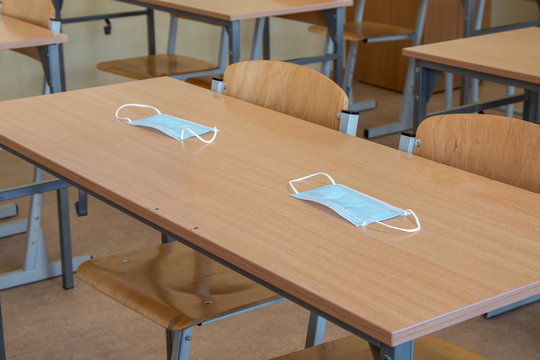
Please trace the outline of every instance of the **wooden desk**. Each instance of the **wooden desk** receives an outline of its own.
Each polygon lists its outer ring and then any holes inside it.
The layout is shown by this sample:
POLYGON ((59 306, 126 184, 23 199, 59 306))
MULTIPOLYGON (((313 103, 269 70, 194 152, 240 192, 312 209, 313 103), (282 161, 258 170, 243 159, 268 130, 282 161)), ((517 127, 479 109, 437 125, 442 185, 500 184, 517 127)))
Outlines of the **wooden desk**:
MULTIPOLYGON (((225 96, 169 78, 159 78, 0 103, 0 145, 92 193, 137 218, 205 253, 378 345, 388 354, 408 348, 414 339, 540 292, 540 195, 484 178, 225 96), (337 181, 399 207, 413 209, 420 218, 422 230, 412 235, 374 225, 358 229, 331 211, 291 197, 288 180, 325 170, 337 181), (123 124, 114 117, 115 110, 124 103, 152 104, 166 113, 220 129, 215 142, 207 145, 193 139, 179 142, 154 131, 123 124)), ((311 183, 297 185, 301 191, 327 182, 323 179, 314 179, 311 183)), ((126 109, 126 116, 136 118, 146 109, 126 109)), ((392 224, 411 227, 409 220, 397 219, 392 224)), ((398 360, 411 358, 402 354, 392 358, 398 360)))
POLYGON ((62 72, 61 68, 59 48, 58 44, 64 43, 68 41, 68 36, 27 22, 4 15, 0 15, 0 50, 9 50, 32 47, 37 47, 42 49, 44 55, 41 56, 44 69, 46 75, 51 84, 52 92, 62 91, 61 87, 62 72))
POLYGON ((426 116, 426 105, 442 72, 448 72, 473 78, 477 78, 525 89, 525 94, 464 106, 436 113, 477 112, 481 110, 524 100, 524 119, 540 123, 540 112, 538 111, 540 86, 540 28, 531 27, 453 40, 402 49, 404 55, 416 59, 417 67, 415 83, 415 98, 414 111, 415 128, 426 116))
MULTIPOLYGON (((334 72, 334 79, 340 86, 342 82, 343 56, 343 37, 344 7, 353 5, 353 0, 229 0, 225 1, 219 0, 118 0, 120 1, 153 9, 168 12, 186 17, 204 21, 225 27, 229 36, 229 63, 240 61, 240 20, 254 19, 315 11, 323 11, 328 26, 336 44, 333 54, 295 60, 296 63, 305 64, 327 60, 333 60, 335 69, 340 69, 334 72)), ((149 30, 153 35, 153 20, 149 16, 149 30)), ((149 38, 152 43, 152 35, 149 38)))

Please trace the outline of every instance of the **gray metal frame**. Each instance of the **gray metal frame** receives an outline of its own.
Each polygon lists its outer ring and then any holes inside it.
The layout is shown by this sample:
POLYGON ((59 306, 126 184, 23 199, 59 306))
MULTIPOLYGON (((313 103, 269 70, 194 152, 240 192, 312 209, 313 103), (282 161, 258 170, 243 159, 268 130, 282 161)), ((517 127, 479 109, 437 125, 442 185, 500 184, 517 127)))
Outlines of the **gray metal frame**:
POLYGON ((63 288, 68 289, 73 288, 73 273, 83 261, 90 259, 89 255, 82 256, 72 259, 69 214, 69 209, 67 188, 69 184, 57 179, 44 181, 44 171, 36 167, 33 184, 0 190, 0 201, 5 201, 27 196, 32 196, 29 220, 21 220, 27 227, 27 234, 25 261, 22 269, 0 274, 0 290, 58 276, 63 275, 63 288), (57 191, 59 227, 61 256, 61 261, 50 262, 48 256, 41 226, 41 217, 43 193, 49 191, 57 191))
MULTIPOLYGON (((205 71, 202 71, 172 76, 170 77, 180 80, 185 80, 193 77, 204 76, 210 76, 223 74, 227 65, 227 51, 229 47, 229 37, 226 29, 222 27, 221 31, 220 46, 218 57, 217 65, 218 65, 217 69, 205 71)), ((167 49, 167 54, 174 54, 175 52, 177 35, 178 31, 178 18, 171 16, 169 29, 169 33, 167 49)))
MULTIPOLYGON (((340 52, 332 47, 325 48, 325 55, 316 56, 305 58, 282 60, 302 65, 321 62, 329 68, 330 61, 335 69, 343 69, 343 37, 344 9, 340 7, 334 17, 333 10, 324 10, 323 14, 329 30, 328 40, 333 42, 339 42, 338 46, 342 46, 340 52)), ((257 19, 256 21, 250 59, 255 60, 259 59, 259 55, 262 47, 263 51, 263 59, 267 60, 270 59, 270 49, 269 28, 270 18, 266 17, 257 19)), ((343 82, 343 76, 342 71, 334 72, 333 80, 341 86, 343 82)), ((329 71, 324 75, 329 76, 329 71)))
POLYGON ((521 101, 524 101, 524 119, 533 122, 540 123, 540 113, 538 110, 540 88, 540 84, 532 83, 504 77, 487 74, 481 72, 468 70, 427 61, 420 60, 416 60, 414 95, 414 129, 416 129, 422 120, 429 116, 452 113, 464 113, 479 112, 485 109, 497 107, 521 101), (525 93, 521 95, 514 95, 488 101, 465 105, 455 108, 443 110, 435 113, 427 114, 427 104, 433 92, 435 86, 441 77, 443 72, 447 72, 461 75, 465 77, 485 80, 525 89, 525 93))
MULTIPOLYGON (((398 122, 373 128, 366 129, 364 135, 368 139, 386 135, 407 130, 413 128, 413 120, 414 98, 413 91, 415 80, 415 60, 411 58, 409 61, 403 95, 403 99, 398 122)), ((421 0, 418 6, 417 16, 412 46, 420 45, 423 33, 428 3, 428 0, 421 0)))
MULTIPOLYGON (((478 0, 477 13, 475 14, 476 0, 461 0, 464 11, 463 37, 467 37, 493 33, 532 26, 540 26, 540 18, 538 20, 482 29, 482 23, 485 4, 485 0, 478 0)), ((478 102, 479 81, 475 78, 471 79, 464 76, 461 81, 460 105, 464 105, 478 102)), ((445 108, 449 110, 452 106, 453 74, 447 73, 445 79, 445 108)), ((509 117, 514 116, 514 108, 513 104, 507 104, 505 111, 505 115, 509 117)), ((507 86, 507 96, 515 95, 515 86, 507 86)), ((540 0, 536 1, 540 17, 540 0)))

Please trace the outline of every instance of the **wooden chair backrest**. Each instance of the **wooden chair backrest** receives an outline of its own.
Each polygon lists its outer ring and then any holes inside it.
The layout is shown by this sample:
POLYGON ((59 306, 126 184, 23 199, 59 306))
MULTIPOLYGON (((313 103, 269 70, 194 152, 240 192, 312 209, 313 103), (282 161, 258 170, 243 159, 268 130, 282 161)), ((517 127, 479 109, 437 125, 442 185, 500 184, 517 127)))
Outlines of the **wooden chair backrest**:
POLYGON ((348 106, 348 100, 344 91, 334 82, 320 73, 312 69, 291 63, 277 61, 260 60, 252 61, 238 62, 227 67, 223 79, 226 86, 224 94, 321 125, 337 130, 339 126, 338 114, 348 106))
POLYGON ((473 114, 454 114, 448 115, 435 116, 424 120, 417 129, 416 139, 420 141, 420 145, 413 150, 413 154, 489 178, 535 192, 540 194, 540 125, 516 119, 493 115, 473 114))
MULTIPOLYGON (((15 18, 40 26, 47 28, 49 28, 49 20, 54 16, 54 8, 50 0, 2 0, 2 5, 0 9, 0 13, 15 18)), ((32 47, 30 48, 26 48, 14 49, 13 51, 17 52, 30 57, 40 62, 40 56, 36 47, 32 47)))
POLYGON ((1 13, 33 24, 49 28, 49 21, 52 16, 53 18, 54 9, 50 0, 2 0, 1 13))

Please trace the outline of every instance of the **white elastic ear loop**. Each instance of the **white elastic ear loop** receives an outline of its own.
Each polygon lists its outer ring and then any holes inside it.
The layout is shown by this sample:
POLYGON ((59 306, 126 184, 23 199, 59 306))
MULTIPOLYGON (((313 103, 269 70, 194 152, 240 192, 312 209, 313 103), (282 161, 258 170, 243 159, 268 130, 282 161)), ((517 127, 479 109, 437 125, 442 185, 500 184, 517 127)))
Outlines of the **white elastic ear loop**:
POLYGON ((204 143, 208 144, 213 142, 215 139, 219 130, 216 128, 218 127, 214 127, 213 132, 214 130, 214 134, 213 136, 210 140, 206 140, 202 138, 191 129, 189 128, 183 128, 180 135, 180 140, 184 140, 184 131, 186 131, 186 130, 190 132, 201 141, 204 143))
POLYGON ((418 218, 414 212, 410 209, 406 209, 404 212, 404 216, 412 215, 417 223, 417 227, 412 229, 408 229, 397 227, 390 225, 387 224, 380 221, 376 221, 369 219, 365 221, 363 225, 367 225, 370 222, 379 224, 393 229, 411 233, 414 232, 418 231, 421 229, 421 225, 418 218))
POLYGON ((116 110, 115 117, 120 120, 128 120, 128 122, 129 122, 133 121, 129 118, 125 117, 119 117, 118 115, 121 109, 132 106, 135 107, 150 108, 156 111, 158 115, 159 114, 162 114, 161 113, 158 109, 153 106, 141 104, 125 104, 121 106, 116 110))
POLYGON ((322 175, 326 176, 332 183, 334 185, 336 184, 332 177, 326 173, 320 172, 319 172, 307 176, 289 181, 289 184, 296 194, 298 193, 297 189, 294 187, 293 183, 297 182, 313 177, 313 176, 322 175))

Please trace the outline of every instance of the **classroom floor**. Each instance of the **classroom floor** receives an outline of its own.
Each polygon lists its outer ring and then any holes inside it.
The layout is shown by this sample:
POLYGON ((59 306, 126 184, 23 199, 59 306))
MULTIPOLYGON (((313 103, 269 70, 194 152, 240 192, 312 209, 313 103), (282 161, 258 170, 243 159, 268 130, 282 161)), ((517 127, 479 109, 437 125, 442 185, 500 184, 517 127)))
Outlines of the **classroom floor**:
MULTIPOLYGON (((76 278, 74 290, 62 290, 60 277, 6 290, 0 292, 8 359, 165 359, 164 330, 156 325, 102 295, 76 278)), ((286 302, 194 329, 191 359, 253 360, 270 358, 302 348, 309 313, 295 304, 286 302)), ((494 360, 535 359, 540 352, 540 302, 533 304, 489 320, 479 317, 435 333, 439 337, 458 344, 494 360)), ((160 242, 160 233, 95 199, 89 198, 89 216, 80 218, 71 213, 73 255, 90 254, 96 257, 160 242)), ((361 114, 360 127, 365 128, 397 120, 401 103, 401 94, 361 84, 355 84, 355 100, 374 98, 378 100, 378 108, 361 114)), ((0 188, 16 186, 32 179, 32 167, 4 151, 0 151, 0 163, 3 170, 0 179, 0 188)), ((24 255, 24 234, 0 239, 0 273, 19 269, 24 255)), ((59 259, 55 198, 54 194, 45 194, 42 224, 51 259, 59 259)), ((505 91, 502 87, 483 83, 480 96, 502 95, 505 91)), ((338 338, 348 334, 330 323, 327 327, 327 340, 338 338)), ((375 140, 390 146, 397 146, 399 136, 393 135, 375 140)), ((28 212, 28 198, 18 202, 21 215, 28 212)), ((442 94, 437 94, 431 104, 437 108, 442 102, 442 94)), ((71 188, 70 199, 75 199, 76 191, 71 188)))

